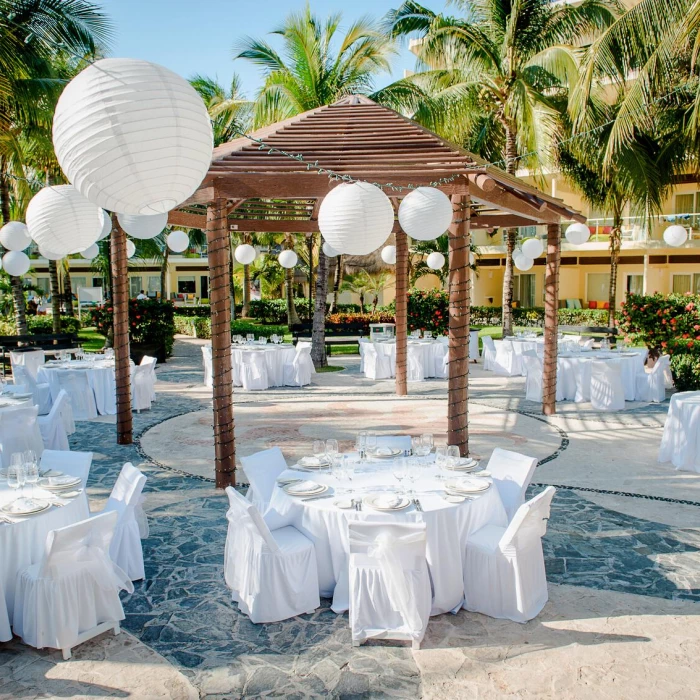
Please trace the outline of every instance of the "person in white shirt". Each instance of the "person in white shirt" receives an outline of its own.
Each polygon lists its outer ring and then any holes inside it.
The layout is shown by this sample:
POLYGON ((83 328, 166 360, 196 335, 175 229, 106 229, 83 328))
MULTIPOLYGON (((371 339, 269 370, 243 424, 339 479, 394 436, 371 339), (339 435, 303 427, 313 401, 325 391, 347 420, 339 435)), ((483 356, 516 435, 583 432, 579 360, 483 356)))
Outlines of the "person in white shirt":
POLYGON ((144 293, 144 289, 139 292, 141 293, 136 296, 137 300, 144 300, 148 299, 147 295, 144 293))

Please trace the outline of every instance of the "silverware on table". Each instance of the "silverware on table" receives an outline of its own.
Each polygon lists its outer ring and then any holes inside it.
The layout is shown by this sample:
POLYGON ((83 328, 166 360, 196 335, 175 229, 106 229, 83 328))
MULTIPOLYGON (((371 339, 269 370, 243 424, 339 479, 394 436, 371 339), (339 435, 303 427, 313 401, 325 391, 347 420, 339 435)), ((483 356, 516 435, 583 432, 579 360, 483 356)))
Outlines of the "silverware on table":
POLYGON ((301 500, 305 502, 318 500, 335 497, 333 496, 336 494, 323 494, 325 495, 321 495, 303 498, 301 500))
POLYGON ((422 512, 424 511, 420 502, 417 498, 413 498, 413 503, 417 511, 422 512))
POLYGON ((353 499, 353 502, 355 506, 355 510, 360 511, 362 510, 362 499, 353 499))

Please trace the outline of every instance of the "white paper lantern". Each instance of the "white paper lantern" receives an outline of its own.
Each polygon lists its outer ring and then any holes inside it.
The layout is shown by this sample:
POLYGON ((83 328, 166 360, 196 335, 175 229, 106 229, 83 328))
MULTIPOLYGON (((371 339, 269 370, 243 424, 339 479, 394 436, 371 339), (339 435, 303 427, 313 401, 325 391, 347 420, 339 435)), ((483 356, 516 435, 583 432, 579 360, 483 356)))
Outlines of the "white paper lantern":
POLYGON ((324 240, 340 253, 354 255, 365 255, 374 251, 384 243, 391 233, 394 222, 394 212, 390 201, 381 189, 369 183, 363 182, 343 183, 334 188, 323 200, 319 208, 318 223, 324 240))
POLYGON ((9 251, 2 257, 2 266, 9 275, 13 276, 20 277, 26 274, 30 267, 30 260, 24 252, 18 251, 9 251))
POLYGON ((10 221, 0 229, 0 243, 6 249, 10 251, 21 251, 25 249, 31 244, 32 240, 29 234, 27 225, 22 222, 16 221, 10 221))
POLYGON ((84 250, 98 240, 104 224, 104 214, 101 209, 86 199, 71 185, 59 185, 43 188, 30 201, 25 215, 30 235, 40 248, 44 248, 58 254, 66 255, 84 250))
POLYGON ((533 259, 537 258, 543 253, 544 249, 542 242, 539 238, 528 238, 523 241, 521 246, 523 254, 527 257, 533 259))
POLYGON ((178 230, 173 230, 166 238, 167 245, 170 250, 176 253, 184 252, 189 246, 189 238, 186 232, 178 230))
POLYGON ((581 245, 586 243, 590 237, 590 229, 586 225, 577 222, 570 225, 565 232, 565 236, 568 242, 574 245, 581 245))
POLYGON ((445 258, 443 254, 439 252, 433 252, 428 255, 426 262, 429 268, 435 270, 439 270, 444 266, 445 262, 445 258))
POLYGON ((103 216, 104 216, 102 229, 98 238, 98 241, 107 238, 111 234, 112 228, 112 220, 110 215, 106 211, 102 210, 103 216))
POLYGON ((330 245, 325 241, 322 246, 323 254, 330 258, 337 257, 340 253, 337 251, 330 245))
POLYGON ((255 259, 257 254, 255 248, 249 244, 242 244, 237 246, 234 252, 234 257, 240 264, 247 265, 251 264, 255 259))
POLYGON ((384 247, 381 252, 381 257, 384 262, 389 265, 394 265, 396 262, 396 247, 392 245, 384 247))
POLYGON ((534 265, 534 260, 523 253, 523 252, 519 251, 513 254, 513 262, 516 268, 521 271, 527 271, 531 269, 534 265))
POLYGON ((135 59, 110 58, 100 60, 83 70, 65 88, 57 104, 53 121, 53 142, 57 158, 66 176, 86 198, 107 210, 130 214, 154 214, 167 212, 190 197, 203 180, 211 163, 213 144, 212 127, 204 102, 188 82, 173 72, 157 64, 135 59))
POLYGON ((667 245, 674 247, 678 247, 682 245, 687 241, 688 235, 687 231, 683 226, 675 224, 666 228, 663 234, 663 238, 667 245))
POLYGON ((135 255, 136 251, 136 247, 132 240, 127 239, 126 244, 126 246, 127 258, 131 258, 135 255))
POLYGON ((399 222, 403 230, 411 237, 418 240, 433 240, 446 232, 452 222, 453 212, 451 201, 442 191, 431 187, 419 187, 408 194, 401 202, 398 214, 399 222))
POLYGON ((471 265, 475 265, 476 261, 476 257, 474 253, 470 251, 469 256, 469 264, 471 265))
POLYGON ((278 257, 279 264, 284 268, 291 268, 295 267, 298 261, 298 257, 296 253, 292 250, 283 250, 278 257))
POLYGON ((167 223, 168 217, 167 213, 151 215, 133 215, 120 213, 117 216, 118 221, 123 230, 130 236, 137 239, 145 240, 153 238, 162 232, 167 223))
POLYGON ((99 249, 97 244, 93 244, 85 250, 80 253, 83 258, 89 260, 96 258, 99 254, 99 249))
POLYGON ((40 256, 48 260, 55 261, 60 260, 65 256, 61 254, 54 253, 50 251, 47 251, 42 248, 39 248, 39 252, 40 256))

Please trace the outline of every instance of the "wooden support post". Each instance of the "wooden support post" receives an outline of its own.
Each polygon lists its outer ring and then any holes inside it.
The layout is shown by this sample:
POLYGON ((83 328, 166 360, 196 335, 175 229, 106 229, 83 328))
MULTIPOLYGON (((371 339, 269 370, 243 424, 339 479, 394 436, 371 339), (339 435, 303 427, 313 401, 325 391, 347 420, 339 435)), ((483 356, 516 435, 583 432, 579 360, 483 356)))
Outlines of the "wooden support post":
POLYGON ((126 234, 117 221, 116 214, 112 214, 113 226, 110 243, 111 253, 113 324, 113 346, 115 357, 115 370, 117 425, 117 444, 127 445, 133 443, 131 393, 130 343, 129 336, 129 289, 127 247, 126 234))
POLYGON ((395 315, 396 333, 396 392, 398 396, 407 396, 407 337, 408 331, 407 327, 408 275, 408 245, 406 233, 402 230, 395 233, 396 243, 396 263, 395 267, 396 285, 395 315))
POLYGON ((551 415, 556 413, 557 356, 558 320, 558 304, 561 228, 559 224, 548 224, 547 229, 547 247, 545 281, 545 316, 544 339, 543 384, 543 401, 542 410, 545 415, 551 415))
POLYGON ((229 234, 227 228, 226 199, 217 197, 207 207, 207 237, 210 284, 209 290, 211 311, 212 346, 213 410, 215 449, 215 475, 217 488, 225 488, 230 485, 235 485, 235 447, 233 405, 233 392, 231 346, 231 330, 230 279, 229 234))
POLYGON ((449 275, 448 279, 449 297, 448 429, 448 444, 459 446, 461 456, 469 456, 468 411, 468 385, 471 284, 469 262, 470 240, 470 199, 468 195, 452 195, 453 213, 453 222, 449 229, 449 275))

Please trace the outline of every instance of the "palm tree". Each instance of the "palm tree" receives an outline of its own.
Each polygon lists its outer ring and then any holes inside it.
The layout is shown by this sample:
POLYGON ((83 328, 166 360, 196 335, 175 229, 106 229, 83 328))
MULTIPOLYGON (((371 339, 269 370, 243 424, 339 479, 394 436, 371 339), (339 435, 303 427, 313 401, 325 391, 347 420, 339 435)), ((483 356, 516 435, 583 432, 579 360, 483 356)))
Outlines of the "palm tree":
MULTIPOLYGON (((514 175, 519 162, 536 169, 548 161, 554 137, 560 129, 560 111, 564 109, 567 90, 575 84, 578 75, 575 46, 582 36, 588 36, 610 25, 615 19, 617 1, 585 0, 575 6, 543 0, 456 0, 455 4, 462 10, 462 18, 435 13, 412 0, 408 1, 388 14, 386 21, 390 37, 419 36, 418 53, 421 72, 402 81, 421 85, 431 96, 433 106, 427 116, 441 133, 462 143, 468 148, 489 159, 497 159, 509 174, 514 175), (435 117, 436 107, 442 118, 435 117)), ((513 260, 517 230, 506 230, 506 263, 503 285, 503 332, 508 335, 512 330, 513 260)))
POLYGON ((372 297, 372 313, 375 313, 379 302, 379 296, 383 291, 389 287, 393 279, 393 275, 388 271, 385 270, 368 274, 370 284, 367 291, 372 297))
POLYGON ((189 80, 190 83, 203 99, 212 121, 215 146, 234 140, 250 128, 252 112, 252 103, 241 94, 241 86, 240 77, 234 73, 228 90, 215 79, 197 74, 189 80))
POLYGON ((370 294, 375 286, 372 279, 367 271, 363 269, 351 275, 346 276, 341 286, 341 291, 346 291, 359 296, 360 312, 365 314, 365 301, 366 295, 370 294))

